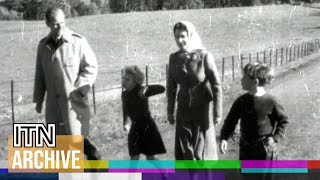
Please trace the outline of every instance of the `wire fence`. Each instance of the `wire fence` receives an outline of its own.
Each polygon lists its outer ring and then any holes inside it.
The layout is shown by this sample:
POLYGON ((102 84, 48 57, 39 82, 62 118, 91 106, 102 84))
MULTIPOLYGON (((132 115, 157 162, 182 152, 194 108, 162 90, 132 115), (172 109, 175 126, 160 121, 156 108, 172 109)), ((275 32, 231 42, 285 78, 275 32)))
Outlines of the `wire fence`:
MULTIPOLYGON (((221 82, 227 82, 232 81, 241 74, 241 71, 245 64, 252 62, 262 61, 272 67, 282 66, 283 65, 300 59, 318 52, 320 44, 319 38, 310 41, 278 48, 270 48, 263 51, 241 54, 234 56, 223 57, 221 60, 216 60, 217 67, 221 70, 221 82)), ((34 79, 26 79, 24 80, 15 81, 13 80, 0 82, 0 119, 4 119, 10 122, 31 121, 40 121, 45 117, 42 115, 36 114, 32 101, 33 83, 34 79)), ((105 114, 108 104, 112 103, 112 106, 117 106, 121 109, 119 101, 122 89, 121 83, 122 75, 121 70, 116 70, 112 71, 107 71, 99 73, 98 77, 89 94, 89 98, 91 106, 92 114, 98 116, 105 114)), ((161 65, 147 65, 141 68, 145 70, 146 80, 145 84, 158 83, 165 85, 168 72, 168 64, 163 64, 161 65)), ((150 101, 155 109, 152 111, 157 112, 156 109, 159 105, 159 100, 166 97, 162 95, 150 101)))

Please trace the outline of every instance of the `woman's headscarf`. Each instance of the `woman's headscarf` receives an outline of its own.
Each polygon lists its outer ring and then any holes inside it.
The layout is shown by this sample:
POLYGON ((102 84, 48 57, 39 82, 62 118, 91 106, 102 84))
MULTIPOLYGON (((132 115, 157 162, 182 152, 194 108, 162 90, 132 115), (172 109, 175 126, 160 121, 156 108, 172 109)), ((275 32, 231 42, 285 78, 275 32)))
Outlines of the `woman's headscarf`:
POLYGON ((180 25, 185 26, 188 34, 188 36, 190 39, 190 48, 191 50, 198 49, 205 49, 203 45, 199 35, 196 30, 194 25, 191 22, 187 21, 179 21, 181 22, 177 22, 174 26, 174 33, 176 29, 177 30, 182 29, 185 29, 178 25, 180 25))

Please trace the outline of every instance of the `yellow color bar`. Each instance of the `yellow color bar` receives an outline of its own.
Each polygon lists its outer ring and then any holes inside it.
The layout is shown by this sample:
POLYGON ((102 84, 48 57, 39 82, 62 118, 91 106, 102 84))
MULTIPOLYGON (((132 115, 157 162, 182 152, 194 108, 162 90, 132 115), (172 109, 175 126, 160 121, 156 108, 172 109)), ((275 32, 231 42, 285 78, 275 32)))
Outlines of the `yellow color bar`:
POLYGON ((108 169, 108 160, 85 160, 84 163, 84 168, 87 169, 108 169))

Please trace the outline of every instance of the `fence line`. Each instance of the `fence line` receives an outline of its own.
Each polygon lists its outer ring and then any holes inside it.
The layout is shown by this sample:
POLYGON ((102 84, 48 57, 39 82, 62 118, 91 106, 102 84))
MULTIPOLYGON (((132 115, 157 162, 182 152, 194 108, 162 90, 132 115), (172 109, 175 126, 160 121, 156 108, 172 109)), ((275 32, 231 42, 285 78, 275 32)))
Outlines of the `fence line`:
MULTIPOLYGON (((279 65, 281 66, 286 63, 298 60, 304 57, 312 54, 317 53, 320 47, 320 43, 319 39, 315 39, 308 42, 303 42, 300 44, 291 45, 286 47, 277 48, 273 49, 273 48, 269 49, 269 54, 267 49, 261 52, 256 52, 256 57, 254 57, 254 53, 250 52, 247 54, 241 54, 238 56, 222 57, 221 68, 221 79, 224 83, 226 76, 231 75, 233 81, 235 78, 236 70, 235 61, 237 57, 237 69, 242 69, 246 62, 254 62, 254 60, 259 61, 261 60, 260 54, 264 54, 263 55, 262 59, 264 63, 269 63, 270 67, 279 65), (229 64, 227 63, 231 57, 231 69, 229 64), (240 61, 240 67, 238 66, 240 61)), ((102 104, 97 102, 97 92, 102 92, 109 91, 117 89, 123 91, 122 83, 121 82, 123 75, 123 70, 116 71, 104 72, 109 74, 122 72, 121 73, 120 85, 113 86, 109 88, 105 88, 97 89, 97 83, 93 85, 92 90, 93 114, 95 115, 100 114, 97 109, 97 105, 102 104)), ((4 107, 11 107, 11 116, 13 124, 16 121, 15 116, 15 107, 20 105, 15 103, 14 99, 16 91, 16 84, 29 81, 31 82, 32 78, 27 80, 21 80, 17 81, 11 80, 10 82, 11 104, 7 106, 1 106, 4 107)), ((145 67, 146 85, 149 85, 151 83, 157 83, 162 82, 167 80, 168 76, 168 69, 169 67, 168 64, 164 65, 157 65, 156 67, 165 66, 165 74, 166 78, 159 78, 156 80, 150 80, 150 72, 155 72, 154 64, 153 66, 146 65, 145 67)), ((161 77, 162 71, 157 71, 161 77)), ((2 85, 9 80, 4 82, 0 82, 2 85)))

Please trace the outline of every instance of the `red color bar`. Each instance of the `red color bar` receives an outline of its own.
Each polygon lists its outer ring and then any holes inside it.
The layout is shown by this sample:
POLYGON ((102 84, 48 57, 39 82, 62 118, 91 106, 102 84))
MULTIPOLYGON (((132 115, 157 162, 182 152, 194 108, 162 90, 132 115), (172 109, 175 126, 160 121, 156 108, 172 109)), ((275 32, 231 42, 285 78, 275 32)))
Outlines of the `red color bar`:
POLYGON ((308 169, 320 169, 320 160, 308 160, 308 169))

